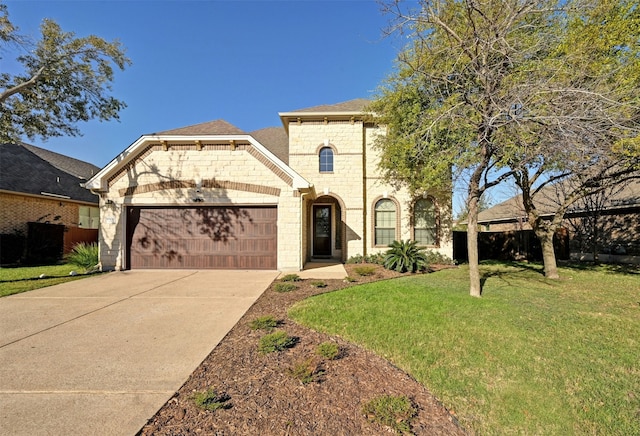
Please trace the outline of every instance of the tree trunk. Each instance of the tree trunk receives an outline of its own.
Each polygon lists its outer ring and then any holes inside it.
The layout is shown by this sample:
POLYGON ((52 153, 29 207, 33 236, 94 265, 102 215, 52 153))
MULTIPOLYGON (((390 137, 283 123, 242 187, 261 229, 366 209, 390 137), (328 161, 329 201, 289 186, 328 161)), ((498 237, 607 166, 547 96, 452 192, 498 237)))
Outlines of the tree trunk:
POLYGON ((479 195, 473 195, 470 191, 468 202, 468 214, 467 245, 469 266, 470 284, 470 295, 474 297, 481 297, 481 287, 479 265, 478 240, 478 228, 477 224, 478 216, 478 207, 479 195))
POLYGON ((598 218, 596 213, 594 211, 592 219, 593 224, 592 229, 592 247, 593 261, 595 265, 599 265, 598 246, 598 241, 599 237, 598 228, 598 218))
POLYGON ((544 266, 545 277, 551 279, 560 279, 559 274, 557 269, 557 265, 553 242, 555 230, 543 230, 536 233, 541 243, 544 266))

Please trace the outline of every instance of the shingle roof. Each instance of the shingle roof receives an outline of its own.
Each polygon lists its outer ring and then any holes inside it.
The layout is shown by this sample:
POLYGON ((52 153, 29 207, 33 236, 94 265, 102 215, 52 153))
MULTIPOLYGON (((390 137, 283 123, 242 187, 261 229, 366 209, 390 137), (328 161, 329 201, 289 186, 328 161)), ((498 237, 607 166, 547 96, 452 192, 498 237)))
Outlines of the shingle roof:
MULTIPOLYGON (((479 213, 478 216, 478 222, 482 223, 508 220, 518 218, 526 215, 523 204, 521 195, 513 197, 479 213)), ((601 207, 611 210, 636 206, 640 206, 640 181, 634 180, 627 183, 619 189, 614 189, 601 207)), ((554 213, 557 207, 558 199, 562 197, 562 193, 561 184, 547 186, 534 196, 534 202, 541 215, 549 215, 554 213)), ((585 209, 584 200, 576 202, 570 209, 569 212, 578 212, 585 209)))
MULTIPOLYGON (((219 119, 203 123, 164 131, 153 134, 166 136, 177 135, 186 135, 190 136, 205 135, 246 135, 247 133, 224 120, 219 119)), ((249 133, 253 137, 281 160, 288 164, 288 138, 284 129, 280 127, 269 127, 249 133)))
POLYGON ((79 178, 85 179, 89 179, 99 171, 99 167, 87 162, 57 153, 31 145, 24 143, 19 144, 39 157, 48 162, 55 167, 79 178))
POLYGON ((253 137, 286 164, 288 164, 289 158, 289 140, 285 130, 281 127, 271 127, 259 130, 249 133, 253 137))
POLYGON ((332 104, 315 106, 313 107, 291 111, 295 113, 301 112, 318 113, 347 112, 362 112, 371 102, 370 100, 362 98, 334 104, 332 104))
POLYGON ((155 135, 230 135, 245 134, 247 133, 233 125, 223 120, 222 119, 207 122, 188 126, 164 131, 153 134, 155 135))
POLYGON ((0 189, 10 191, 41 195, 45 193, 68 197, 75 200, 98 203, 98 197, 80 185, 99 171, 98 167, 86 162, 26 144, 8 144, 0 144, 0 189))

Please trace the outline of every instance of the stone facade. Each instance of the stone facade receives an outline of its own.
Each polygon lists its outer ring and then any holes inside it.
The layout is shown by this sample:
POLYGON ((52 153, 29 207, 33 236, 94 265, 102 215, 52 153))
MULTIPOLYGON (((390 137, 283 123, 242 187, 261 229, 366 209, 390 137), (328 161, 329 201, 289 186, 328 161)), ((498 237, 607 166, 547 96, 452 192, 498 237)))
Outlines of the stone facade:
MULTIPOLYGON (((307 198, 307 214, 304 228, 306 261, 314 258, 311 204, 334 204, 331 211, 335 214, 339 208, 344 228, 340 247, 334 243, 331 257, 344 261, 353 256, 385 252, 388 245, 375 245, 374 207, 377 201, 384 198, 392 199, 398 206, 397 214, 396 239, 413 239, 412 206, 413 200, 405 189, 397 190, 382 181, 377 167, 379 157, 373 145, 377 136, 385 133, 384 127, 359 119, 329 118, 318 121, 310 116, 311 120, 297 119, 289 122, 289 165, 315 186, 316 198, 307 198), (333 151, 333 172, 321 172, 319 166, 319 151, 327 147, 333 151), (326 197, 333 197, 337 202, 327 202, 326 197)), ((438 206, 438 244, 426 247, 452 258, 451 219, 451 193, 442 194, 427 191, 426 195, 436 198, 438 206)), ((333 240, 337 240, 334 229, 333 240)))
MULTIPOLYGON (((384 133, 384 128, 367 120, 361 110, 336 111, 332 108, 280 114, 288 142, 287 165, 270 150, 270 146, 282 150, 282 144, 261 144, 253 137, 222 121, 216 121, 142 137, 87 183, 87 187, 100 195, 101 221, 101 262, 104 269, 126 269, 126 215, 128 206, 156 206, 165 207, 195 205, 202 206, 243 206, 268 205, 277 206, 277 266, 281 271, 298 271, 315 258, 329 258, 344 261, 353 256, 385 251, 387 246, 375 246, 374 206, 379 199, 388 198, 397 203, 395 239, 412 239, 412 198, 403 190, 398 191, 383 183, 377 171, 377 155, 373 148, 375 138, 384 133), (319 241, 314 213, 319 210, 324 213, 330 241, 325 237, 322 257, 318 253, 319 241), (322 149, 330 149, 333 155, 333 171, 320 170, 319 154, 322 149)), ((423 193, 437 200, 438 242, 430 248, 452 258, 451 225, 451 194, 423 193)))
POLYGON ((125 254, 126 208, 130 206, 181 206, 278 205, 278 268, 282 270, 300 270, 300 238, 290 238, 301 233, 301 216, 300 198, 295 196, 294 189, 290 186, 286 175, 274 171, 263 164, 250 151, 252 146, 248 144, 235 145, 234 149, 228 144, 204 144, 201 149, 179 145, 169 145, 164 150, 160 144, 152 144, 150 148, 129 163, 125 172, 121 171, 109 181, 109 190, 101 195, 101 211, 102 223, 100 235, 100 260, 104 269, 123 269, 125 265, 125 254))

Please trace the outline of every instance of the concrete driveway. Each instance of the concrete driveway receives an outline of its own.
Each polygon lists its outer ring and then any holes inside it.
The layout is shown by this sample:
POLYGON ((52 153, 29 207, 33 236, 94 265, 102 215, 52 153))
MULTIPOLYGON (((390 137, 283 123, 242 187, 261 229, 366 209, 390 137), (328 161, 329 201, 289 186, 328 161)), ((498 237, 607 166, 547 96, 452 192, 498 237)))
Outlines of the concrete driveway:
POLYGON ((178 389, 279 273, 275 271, 152 271, 114 272, 0 299, 0 435, 134 435, 178 389))

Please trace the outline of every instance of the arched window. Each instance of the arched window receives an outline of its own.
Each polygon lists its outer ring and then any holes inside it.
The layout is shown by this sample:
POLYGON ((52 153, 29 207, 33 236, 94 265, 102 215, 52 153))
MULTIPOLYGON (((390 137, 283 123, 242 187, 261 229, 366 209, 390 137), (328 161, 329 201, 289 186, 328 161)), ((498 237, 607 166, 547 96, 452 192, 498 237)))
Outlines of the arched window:
POLYGON ((437 223, 435 203, 432 198, 421 198, 414 203, 414 232, 413 239, 420 245, 437 245, 437 223))
POLYGON ((319 170, 322 174, 322 172, 333 172, 333 150, 329 147, 323 147, 319 153, 319 170))
POLYGON ((377 246, 381 246, 388 245, 395 240, 396 232, 396 206, 393 200, 387 199, 381 199, 375 203, 375 239, 374 244, 377 246))

